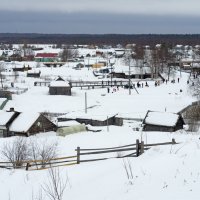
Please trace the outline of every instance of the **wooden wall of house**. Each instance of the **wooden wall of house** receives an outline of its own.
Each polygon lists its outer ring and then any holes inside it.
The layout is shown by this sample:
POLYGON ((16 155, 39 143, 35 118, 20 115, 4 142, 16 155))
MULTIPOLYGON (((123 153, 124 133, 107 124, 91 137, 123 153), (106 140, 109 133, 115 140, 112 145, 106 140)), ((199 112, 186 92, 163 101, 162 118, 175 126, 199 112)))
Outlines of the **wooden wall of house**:
POLYGON ((31 135, 41 132, 55 131, 56 129, 56 125, 52 123, 52 122, 42 115, 40 115, 40 116, 32 126, 29 130, 28 133, 31 135))
POLYGON ((182 129, 183 129, 184 122, 182 118, 179 118, 179 119, 175 127, 174 126, 175 131, 182 129))
POLYGON ((175 131, 174 127, 159 126, 155 125, 151 125, 145 124, 143 128, 143 131, 152 131, 167 132, 174 132, 175 131))
POLYGON ((111 73, 114 79, 115 78, 126 78, 126 77, 125 73, 117 73, 113 72, 111 73))
POLYGON ((108 123, 107 120, 102 121, 98 120, 89 119, 75 118, 77 119, 63 118, 58 118, 58 121, 61 122, 66 121, 75 120, 80 123, 85 123, 83 124, 89 125, 87 124, 94 126, 104 126, 111 125, 122 126, 123 124, 123 118, 118 118, 114 116, 108 119, 108 123))
POLYGON ((27 77, 31 77, 38 78, 40 77, 40 73, 27 73, 27 77))
POLYGON ((101 121, 99 120, 87 119, 83 119, 77 118, 76 121, 78 121, 80 123, 85 123, 86 125, 89 124, 93 126, 104 126, 111 125, 122 126, 123 124, 123 119, 121 118, 117 118, 114 116, 110 118, 108 118, 108 120, 101 121))
POLYGON ((50 85, 49 90, 49 94, 52 95, 66 95, 71 96, 71 87, 51 87, 50 85))
POLYGON ((114 125, 119 126, 123 126, 123 118, 115 117, 114 124, 114 125))

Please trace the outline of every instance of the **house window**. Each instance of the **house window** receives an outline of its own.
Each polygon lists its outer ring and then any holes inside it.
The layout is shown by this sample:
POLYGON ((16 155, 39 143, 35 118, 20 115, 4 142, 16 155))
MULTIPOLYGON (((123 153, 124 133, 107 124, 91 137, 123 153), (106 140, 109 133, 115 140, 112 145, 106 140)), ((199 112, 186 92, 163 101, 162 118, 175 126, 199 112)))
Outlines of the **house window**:
POLYGON ((37 122, 37 126, 40 127, 41 127, 41 122, 37 122))

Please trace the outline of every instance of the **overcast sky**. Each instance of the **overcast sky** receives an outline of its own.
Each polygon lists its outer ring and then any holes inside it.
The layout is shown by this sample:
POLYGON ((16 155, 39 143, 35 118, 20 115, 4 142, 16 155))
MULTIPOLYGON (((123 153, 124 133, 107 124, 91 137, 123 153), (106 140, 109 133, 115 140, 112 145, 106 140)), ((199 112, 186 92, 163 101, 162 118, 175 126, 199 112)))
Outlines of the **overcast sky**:
POLYGON ((0 0, 0 32, 35 33, 92 33, 125 33, 129 34, 140 33, 200 33, 200 14, 199 10, 200 6, 200 0, 34 0, 30 1, 26 0, 0 0))

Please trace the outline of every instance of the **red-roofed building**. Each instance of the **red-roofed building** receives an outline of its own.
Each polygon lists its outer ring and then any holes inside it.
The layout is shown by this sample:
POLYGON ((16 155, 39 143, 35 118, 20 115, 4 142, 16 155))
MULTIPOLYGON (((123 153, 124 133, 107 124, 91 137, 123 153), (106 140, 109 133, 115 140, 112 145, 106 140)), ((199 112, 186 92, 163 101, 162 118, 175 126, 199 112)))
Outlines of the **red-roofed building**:
POLYGON ((40 62, 53 62, 58 61, 58 54, 56 53, 37 53, 35 57, 35 61, 40 62))

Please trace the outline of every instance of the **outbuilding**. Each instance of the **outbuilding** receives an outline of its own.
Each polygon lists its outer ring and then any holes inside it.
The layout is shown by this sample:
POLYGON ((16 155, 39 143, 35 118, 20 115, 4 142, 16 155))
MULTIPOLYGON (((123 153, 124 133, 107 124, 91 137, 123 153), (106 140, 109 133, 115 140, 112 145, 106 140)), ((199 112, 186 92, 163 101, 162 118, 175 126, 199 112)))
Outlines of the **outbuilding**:
POLYGON ((174 132, 178 130, 183 129, 184 121, 181 115, 180 114, 164 112, 150 111, 148 111, 143 121, 143 131, 151 131, 170 132, 174 132))
POLYGON ((52 81, 49 86, 49 94, 52 95, 66 95, 71 96, 71 87, 69 83, 69 82, 62 80, 55 80, 57 81, 52 81))

